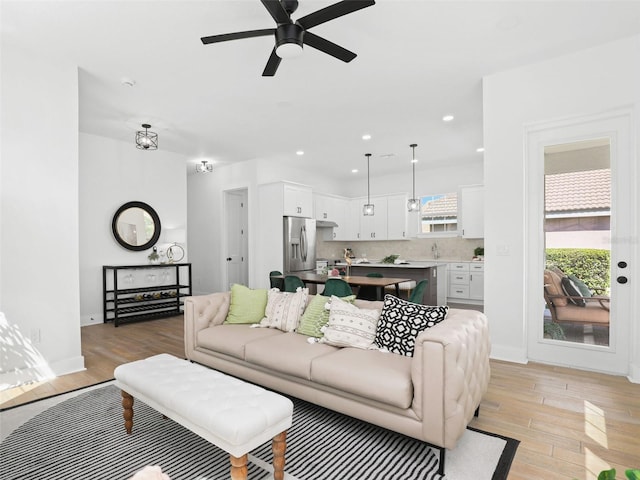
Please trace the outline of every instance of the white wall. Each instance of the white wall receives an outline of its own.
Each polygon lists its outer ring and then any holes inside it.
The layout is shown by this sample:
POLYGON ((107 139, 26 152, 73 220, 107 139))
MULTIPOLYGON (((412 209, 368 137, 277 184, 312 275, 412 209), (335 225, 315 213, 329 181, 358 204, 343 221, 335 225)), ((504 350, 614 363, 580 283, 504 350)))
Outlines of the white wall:
POLYGON ((7 318, 0 323, 0 341, 2 348, 0 383, 14 384, 42 377, 48 373, 62 374, 84 369, 80 340, 78 180, 78 72, 74 65, 54 63, 31 52, 24 52, 3 36, 1 62, 2 79, 1 92, 1 202, 2 234, 0 241, 0 309, 7 318))
MULTIPOLYGON (((257 185, 279 181, 288 181, 311 186, 315 191, 353 197, 366 195, 366 175, 347 176, 339 180, 315 173, 311 175, 303 164, 297 165, 288 161, 263 163, 257 160, 214 169, 212 174, 195 174, 193 168, 189 170, 188 181, 189 251, 193 267, 194 294, 202 294, 226 290, 223 280, 225 266, 224 239, 223 190, 246 188, 248 192, 249 256, 255 260, 262 233, 258 231, 257 185)), ((458 185, 482 183, 483 168, 480 160, 474 155, 462 168, 458 165, 453 167, 435 163, 416 171, 416 193, 438 193, 444 190, 456 190, 458 185)), ((373 175, 371 179, 371 194, 411 192, 411 164, 407 162, 403 171, 393 175, 381 177, 373 175)), ((272 265, 260 265, 249 261, 249 286, 256 287, 265 281, 258 272, 273 270, 272 265)), ((280 225, 274 227, 280 231, 280 225)))
MULTIPOLYGON (((133 265, 149 263, 147 256, 151 250, 141 251, 130 251, 119 245, 113 237, 111 227, 113 215, 120 206, 130 201, 140 201, 148 204, 158 213, 161 223, 161 236, 157 244, 162 245, 168 228, 187 228, 187 187, 184 156, 162 150, 148 151, 136 149, 132 138, 131 142, 122 142, 94 135, 82 133, 80 137, 80 167, 79 171, 80 225, 80 300, 82 325, 103 322, 102 305, 102 265, 133 265)), ((190 252, 185 248, 187 257, 190 252)))
MULTIPOLYGON (((526 124, 597 113, 624 106, 634 106, 637 114, 640 103, 640 37, 637 36, 559 58, 490 76, 484 79, 485 215, 485 311, 491 323, 493 356, 522 363, 527 360, 527 343, 525 319, 525 281, 527 277, 525 251, 525 224, 526 216, 524 145, 526 124)), ((633 350, 630 369, 640 380, 640 327, 634 316, 630 341, 633 350)), ((636 122, 635 142, 640 133, 636 122)), ((634 247, 637 258, 637 236, 634 247)), ((634 210, 638 216, 638 205, 634 205, 634 210)))

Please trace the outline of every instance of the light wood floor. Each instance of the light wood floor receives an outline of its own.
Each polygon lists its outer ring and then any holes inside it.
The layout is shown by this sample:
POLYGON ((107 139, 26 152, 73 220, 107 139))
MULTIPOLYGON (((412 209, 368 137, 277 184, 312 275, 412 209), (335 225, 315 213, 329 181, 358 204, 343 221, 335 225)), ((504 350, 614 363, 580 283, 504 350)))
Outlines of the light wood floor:
MULTIPOLYGON (((481 406, 479 418, 473 420, 471 425, 480 429, 512 437, 521 441, 509 478, 514 479, 552 479, 556 480, 583 479, 595 479, 600 470, 611 467, 618 469, 618 478, 623 478, 623 471, 628 468, 640 468, 640 385, 632 384, 624 378, 536 364, 523 365, 492 361, 492 376, 489 390, 481 406)), ((120 364, 164 352, 184 357, 182 322, 182 316, 154 321, 123 325, 115 329, 112 324, 95 325, 82 328, 82 348, 87 371, 63 376, 47 382, 25 386, 0 392, 1 409, 113 378, 113 369, 120 364)))

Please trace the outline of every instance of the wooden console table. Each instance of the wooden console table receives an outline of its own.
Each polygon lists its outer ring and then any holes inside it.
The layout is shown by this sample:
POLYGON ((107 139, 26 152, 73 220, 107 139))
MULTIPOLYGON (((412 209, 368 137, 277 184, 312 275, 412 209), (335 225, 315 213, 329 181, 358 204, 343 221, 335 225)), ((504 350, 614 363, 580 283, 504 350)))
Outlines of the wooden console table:
POLYGON ((102 272, 103 278, 103 314, 104 322, 113 321, 116 328, 120 323, 155 319, 182 314, 183 298, 192 294, 191 263, 175 263, 173 264, 129 265, 117 266, 103 266, 102 272))

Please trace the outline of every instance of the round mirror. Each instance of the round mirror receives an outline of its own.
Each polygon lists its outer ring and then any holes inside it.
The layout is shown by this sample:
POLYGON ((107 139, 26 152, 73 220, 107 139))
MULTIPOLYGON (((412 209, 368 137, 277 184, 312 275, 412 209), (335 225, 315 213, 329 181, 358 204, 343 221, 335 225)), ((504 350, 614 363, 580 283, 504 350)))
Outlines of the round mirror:
POLYGON ((132 201, 121 206, 116 212, 113 218, 112 225, 112 232, 117 242, 126 249, 137 251, 141 251, 151 247, 159 240, 161 229, 161 223, 158 215, 152 207, 145 203, 137 201, 132 201))

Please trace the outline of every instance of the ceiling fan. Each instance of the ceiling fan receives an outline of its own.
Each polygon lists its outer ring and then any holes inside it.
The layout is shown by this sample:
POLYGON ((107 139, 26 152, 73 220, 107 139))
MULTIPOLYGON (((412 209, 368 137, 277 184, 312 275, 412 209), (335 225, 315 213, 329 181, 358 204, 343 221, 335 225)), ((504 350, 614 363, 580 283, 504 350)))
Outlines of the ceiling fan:
POLYGON ((345 0, 316 11, 295 21, 291 20, 291 15, 295 12, 298 6, 298 0, 260 0, 277 24, 276 28, 256 30, 209 36, 200 38, 204 45, 208 44, 253 37, 266 36, 275 34, 275 45, 261 76, 274 76, 282 58, 289 58, 301 54, 303 45, 308 45, 345 62, 349 62, 355 58, 356 54, 346 49, 308 31, 310 28, 375 4, 375 0, 345 0))

